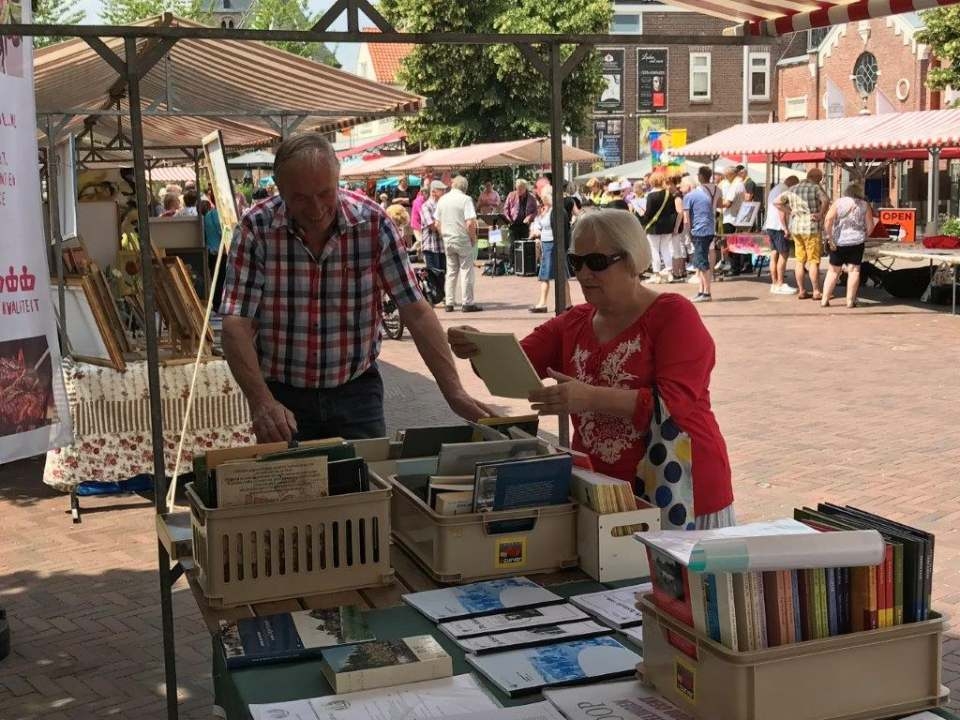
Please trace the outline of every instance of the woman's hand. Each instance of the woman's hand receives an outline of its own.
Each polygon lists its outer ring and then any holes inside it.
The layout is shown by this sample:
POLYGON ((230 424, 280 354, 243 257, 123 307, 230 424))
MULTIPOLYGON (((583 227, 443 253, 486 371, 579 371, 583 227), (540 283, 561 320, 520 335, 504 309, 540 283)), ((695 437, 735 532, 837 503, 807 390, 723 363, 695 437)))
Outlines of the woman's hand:
POLYGON ((541 414, 578 414, 593 409, 593 402, 596 388, 588 384, 548 368, 548 375, 557 381, 556 385, 548 386, 532 391, 527 398, 532 404, 532 408, 541 414))
POLYGON ((447 339, 453 353, 456 357, 463 359, 469 359, 477 354, 479 350, 477 346, 466 338, 463 331, 477 331, 474 327, 467 326, 450 327, 447 332, 447 339))

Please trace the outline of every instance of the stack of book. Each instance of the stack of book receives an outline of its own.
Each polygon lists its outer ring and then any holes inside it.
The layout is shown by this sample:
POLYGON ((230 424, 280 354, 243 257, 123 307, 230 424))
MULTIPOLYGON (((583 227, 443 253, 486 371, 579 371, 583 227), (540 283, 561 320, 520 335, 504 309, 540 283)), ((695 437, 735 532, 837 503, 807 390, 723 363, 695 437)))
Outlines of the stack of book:
POLYGON ((796 518, 700 532, 653 532, 634 536, 646 545, 651 570, 654 604, 727 648, 744 652, 927 619, 929 610, 933 552, 933 535, 854 508, 821 504, 816 511, 806 508, 795 511, 796 518))
POLYGON ((600 514, 605 514, 630 511, 638 509, 637 500, 629 483, 602 474, 581 469, 577 469, 573 474, 571 486, 572 495, 577 502, 590 508, 600 514))

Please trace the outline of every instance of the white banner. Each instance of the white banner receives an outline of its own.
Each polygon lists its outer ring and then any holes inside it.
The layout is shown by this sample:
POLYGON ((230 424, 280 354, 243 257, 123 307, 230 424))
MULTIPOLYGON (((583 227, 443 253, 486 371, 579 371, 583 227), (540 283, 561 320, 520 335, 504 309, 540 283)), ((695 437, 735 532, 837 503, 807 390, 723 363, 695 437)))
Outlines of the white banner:
MULTIPOLYGON (((32 66, 32 45, 29 38, 0 35, 0 245, 3 249, 3 261, 0 265, 0 443, 0 463, 38 454, 72 442, 72 429, 63 378, 56 326, 51 302, 47 249, 43 230, 41 192, 37 162, 36 118, 32 66)), ((0 23, 30 22, 30 2, 0 2, 0 23)))

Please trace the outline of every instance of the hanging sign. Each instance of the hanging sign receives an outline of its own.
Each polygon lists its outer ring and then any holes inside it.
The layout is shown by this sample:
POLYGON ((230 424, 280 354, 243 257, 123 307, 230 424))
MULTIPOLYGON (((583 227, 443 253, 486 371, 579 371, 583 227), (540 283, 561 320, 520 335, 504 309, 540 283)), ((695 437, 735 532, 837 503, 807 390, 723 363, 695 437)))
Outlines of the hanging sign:
POLYGON ((612 167, 622 163, 622 140, 623 118, 595 118, 593 122, 594 130, 594 153, 600 156, 604 167, 612 167))
POLYGON ((668 111, 667 79, 668 57, 668 50, 664 48, 655 49, 645 48, 637 48, 637 76, 638 88, 637 97, 638 101, 637 112, 643 114, 662 114, 668 111))
MULTIPOLYGON (((64 385, 55 319, 52 306, 37 160, 36 121, 32 65, 32 43, 30 38, 0 35, 0 226, 3 230, 3 261, 0 267, 0 444, 0 463, 39 454, 72 442, 72 430, 64 385)), ((30 23, 30 3, 6 2, 0 23, 30 23)))
POLYGON ((601 58, 602 74, 605 86, 595 107, 596 112, 622 113, 624 108, 623 101, 623 79, 624 49, 600 49, 598 52, 601 58))

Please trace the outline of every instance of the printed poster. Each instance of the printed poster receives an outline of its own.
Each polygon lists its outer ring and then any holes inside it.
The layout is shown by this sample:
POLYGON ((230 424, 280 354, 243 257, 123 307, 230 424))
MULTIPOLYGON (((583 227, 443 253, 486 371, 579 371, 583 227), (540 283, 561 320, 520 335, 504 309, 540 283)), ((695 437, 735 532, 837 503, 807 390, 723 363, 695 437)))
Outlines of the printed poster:
POLYGON ((222 243, 225 250, 229 250, 230 243, 235 228, 238 223, 235 195, 224 152, 224 146, 221 132, 218 130, 202 138, 203 147, 208 167, 210 180, 215 198, 215 203, 221 223, 222 233, 222 243))
POLYGON ((637 112, 643 114, 662 114, 668 111, 667 79, 668 59, 668 50, 664 48, 657 49, 639 48, 637 52, 637 61, 638 101, 637 112))
MULTIPOLYGON (((3 262, 0 268, 0 436, 0 463, 40 454, 72 442, 72 430, 62 372, 58 340, 52 305, 46 247, 40 240, 44 235, 39 174, 37 164, 38 153, 32 65, 32 43, 26 38, 3 35, 0 39, 0 225, 3 229, 3 262)), ((0 24, 30 22, 30 4, 0 0, 0 24)))
POLYGON ((622 140, 623 118, 595 118, 593 122, 594 134, 594 153, 599 155, 605 168, 622 164, 622 140))
POLYGON ((624 49, 599 49, 602 67, 602 76, 606 85, 596 105, 596 112, 622 113, 624 108, 623 99, 623 81, 624 49))

